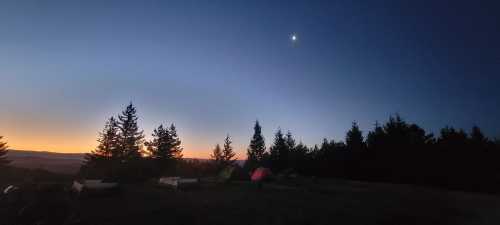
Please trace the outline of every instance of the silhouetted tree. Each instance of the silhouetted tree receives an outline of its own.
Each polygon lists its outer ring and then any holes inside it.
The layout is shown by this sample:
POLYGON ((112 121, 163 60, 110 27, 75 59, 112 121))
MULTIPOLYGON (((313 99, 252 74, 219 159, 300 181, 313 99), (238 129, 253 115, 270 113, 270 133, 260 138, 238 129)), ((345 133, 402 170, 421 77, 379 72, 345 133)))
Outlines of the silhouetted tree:
POLYGON ((93 150, 90 154, 86 154, 87 161, 90 161, 100 159, 110 159, 113 157, 118 157, 119 152, 118 131, 118 126, 117 122, 113 116, 106 121, 103 131, 99 132, 99 137, 97 141, 99 143, 95 150, 93 150))
POLYGON ((291 160, 290 165, 296 172, 304 174, 308 172, 309 170, 308 164, 310 159, 309 156, 309 149, 306 145, 301 142, 295 146, 291 152, 291 160))
POLYGON ((224 146, 222 151, 222 155, 224 160, 223 162, 224 166, 234 166, 236 161, 235 156, 236 155, 234 151, 233 150, 232 145, 231 147, 232 142, 229 135, 227 135, 224 142, 224 146))
POLYGON ((290 151, 295 148, 296 145, 295 140, 293 137, 292 133, 289 130, 286 135, 286 145, 288 149, 288 151, 290 151))
POLYGON ((154 160, 157 165, 160 172, 165 172, 163 171, 169 168, 172 168, 177 161, 182 158, 182 151, 181 142, 177 134, 175 126, 173 124, 168 128, 164 128, 162 124, 152 132, 153 139, 146 143, 148 155, 154 160))
POLYGON ((482 150, 486 150, 489 146, 491 144, 488 138, 486 138, 479 127, 475 126, 473 126, 470 135, 470 139, 471 143, 474 147, 482 150))
POLYGON ((256 121, 255 124, 254 129, 254 133, 249 146, 247 150, 247 159, 245 163, 245 168, 250 171, 263 164, 265 159, 265 150, 266 150, 264 138, 262 134, 261 127, 258 121, 256 121))
POLYGON ((270 148, 270 154, 269 158, 271 169, 276 170, 274 171, 279 171, 286 168, 287 167, 286 163, 288 159, 288 148, 285 137, 284 136, 280 128, 275 134, 275 138, 273 144, 270 148))
POLYGON ((364 136, 363 138, 362 132, 359 128, 356 122, 353 122, 352 125, 351 129, 347 132, 346 137, 346 148, 352 152, 352 153, 359 154, 366 148, 366 145, 364 141, 364 136))
POLYGON ((374 130, 369 132, 367 136, 367 147, 374 150, 377 149, 381 147, 383 143, 385 134, 382 128, 378 122, 377 120, 375 124, 374 130))
POLYGON ((224 145, 222 150, 219 144, 216 144, 216 145, 210 157, 212 160, 214 164, 217 171, 219 171, 229 166, 235 166, 236 159, 234 158, 235 154, 231 145, 233 143, 232 142, 229 135, 227 135, 224 141, 224 145))
POLYGON ((457 150, 459 149, 463 149, 463 147, 467 145, 467 143, 468 135, 461 129, 457 131, 452 127, 448 127, 448 126, 440 130, 440 136, 437 140, 437 144, 442 150, 449 151, 453 151, 453 149, 457 150))
POLYGON ((120 155, 118 135, 119 130, 117 122, 113 116, 107 120, 103 129, 99 134, 97 141, 98 145, 94 150, 89 153, 85 155, 85 162, 82 168, 84 172, 88 175, 95 176, 101 175, 102 176, 112 176, 113 170, 114 165, 115 166, 116 160, 119 160, 120 155))
POLYGON ((0 136, 0 166, 5 166, 10 163, 10 160, 8 160, 6 155, 8 152, 8 147, 6 142, 2 142, 3 136, 0 136))
POLYGON ((219 144, 216 144, 215 148, 214 148, 212 153, 210 156, 211 159, 215 165, 216 170, 219 170, 223 168, 224 164, 224 157, 222 151, 222 150, 219 144))
POLYGON ((143 131, 139 131, 139 128, 137 122, 138 118, 136 109, 131 102, 118 118, 118 126, 120 130, 119 134, 119 138, 120 148, 122 156, 122 160, 125 162, 127 161, 141 158, 141 147, 144 142, 144 138, 143 131))
POLYGON ((296 169, 297 165, 296 166, 296 161, 298 161, 297 157, 301 157, 295 152, 296 144, 296 142, 291 132, 289 130, 285 136, 286 151, 284 148, 284 151, 280 154, 282 155, 281 160, 283 165, 287 165, 283 168, 288 169, 296 169))

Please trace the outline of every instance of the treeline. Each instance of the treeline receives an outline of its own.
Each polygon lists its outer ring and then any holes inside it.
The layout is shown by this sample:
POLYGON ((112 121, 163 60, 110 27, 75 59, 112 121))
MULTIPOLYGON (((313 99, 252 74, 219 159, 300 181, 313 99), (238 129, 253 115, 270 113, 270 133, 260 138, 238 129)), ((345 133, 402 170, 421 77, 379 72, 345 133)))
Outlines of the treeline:
POLYGON ((181 160, 183 156, 182 153, 181 141, 177 133, 176 127, 173 123, 168 126, 161 124, 152 131, 151 138, 147 141, 143 131, 139 129, 137 111, 131 102, 122 113, 115 117, 110 117, 106 122, 103 129, 99 134, 98 145, 95 150, 85 156, 85 162, 80 171, 80 176, 87 178, 94 178, 124 181, 139 181, 154 177, 169 175, 174 176, 184 175, 191 176, 204 176, 211 175, 228 166, 237 166, 234 158, 235 156, 229 134, 225 139, 224 148, 221 150, 217 144, 218 153, 214 156, 213 161, 190 160, 181 160))
POLYGON ((500 141, 488 139, 481 131, 479 127, 474 126, 469 133, 452 127, 446 127, 442 129, 437 137, 417 125, 405 121, 397 114, 391 117, 384 125, 376 123, 374 128, 365 137, 355 122, 347 133, 344 141, 325 140, 318 146, 309 147, 301 143, 297 144, 290 132, 284 134, 281 129, 276 132, 271 146, 266 150, 260 124, 256 122, 253 136, 247 151, 248 158, 245 164, 247 171, 262 165, 269 167, 275 172, 284 174, 293 173, 311 176, 330 177, 336 177, 359 180, 426 185, 448 188, 474 191, 497 192, 500 187, 500 141))
POLYGON ((145 141, 145 136, 143 131, 139 129, 137 111, 131 102, 122 113, 116 117, 111 117, 107 120, 103 129, 99 134, 98 145, 95 150, 85 156, 85 163, 82 167, 80 173, 83 177, 90 178, 103 178, 113 180, 137 180, 159 175, 164 173, 171 172, 176 164, 182 157, 182 152, 181 141, 177 134, 176 127, 172 124, 166 127, 162 124, 153 130, 150 141, 145 141))
POLYGON ((168 126, 160 125, 152 131, 151 136, 147 142, 144 133, 138 126, 136 109, 131 103, 119 116, 109 118, 99 135, 97 148, 86 156, 86 161, 81 170, 81 175, 88 178, 92 177, 127 180, 142 179, 163 175, 178 175, 201 176, 213 175, 227 167, 236 167, 239 175, 243 178, 256 168, 261 166, 270 168, 274 173, 285 176, 291 174, 319 177, 334 177, 359 180, 426 185, 455 189, 494 192, 500 189, 500 141, 487 138, 478 127, 474 127, 468 132, 450 127, 443 128, 437 136, 426 131, 418 125, 404 121, 399 115, 392 116, 383 124, 376 123, 372 130, 364 134, 354 121, 344 140, 332 140, 324 139, 320 145, 308 146, 302 143, 297 143, 290 131, 277 130, 270 146, 266 147, 261 125, 256 121, 247 152, 247 159, 242 169, 235 161, 235 154, 229 134, 225 139, 222 147, 217 144, 211 153, 211 160, 182 160, 181 140, 173 123, 168 126))

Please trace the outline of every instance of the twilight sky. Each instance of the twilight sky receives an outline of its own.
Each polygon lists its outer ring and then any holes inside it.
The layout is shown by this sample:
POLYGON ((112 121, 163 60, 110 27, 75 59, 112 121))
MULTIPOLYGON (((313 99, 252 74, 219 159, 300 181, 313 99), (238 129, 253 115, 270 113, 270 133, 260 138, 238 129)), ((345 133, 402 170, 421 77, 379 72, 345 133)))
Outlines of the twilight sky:
POLYGON ((385 121, 393 112, 434 132, 447 124, 468 130, 476 123, 490 136, 500 136, 500 10, 499 3, 446 1, 413 2, 401 1, 236 1, 34 1, 0 1, 0 132, 14 149, 48 150, 66 152, 87 152, 96 146, 95 140, 107 117, 118 114, 131 100, 138 108, 141 126, 149 138, 153 128, 161 123, 175 123, 179 130, 186 156, 207 157, 214 144, 222 141, 227 132, 231 135, 241 158, 252 134, 252 125, 257 118, 261 121, 268 146, 276 129, 280 127, 295 134, 297 139, 309 144, 320 143, 322 138, 343 139, 352 121, 356 119, 366 134, 376 120, 385 121), (295 32, 299 40, 293 45, 289 37, 295 32))

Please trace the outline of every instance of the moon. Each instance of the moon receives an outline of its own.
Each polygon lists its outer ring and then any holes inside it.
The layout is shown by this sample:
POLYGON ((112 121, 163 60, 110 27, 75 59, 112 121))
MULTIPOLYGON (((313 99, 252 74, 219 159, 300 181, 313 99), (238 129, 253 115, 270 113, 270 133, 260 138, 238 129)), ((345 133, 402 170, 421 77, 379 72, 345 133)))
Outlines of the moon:
POLYGON ((295 43, 298 39, 297 35, 294 33, 290 35, 290 38, 293 43, 295 43))

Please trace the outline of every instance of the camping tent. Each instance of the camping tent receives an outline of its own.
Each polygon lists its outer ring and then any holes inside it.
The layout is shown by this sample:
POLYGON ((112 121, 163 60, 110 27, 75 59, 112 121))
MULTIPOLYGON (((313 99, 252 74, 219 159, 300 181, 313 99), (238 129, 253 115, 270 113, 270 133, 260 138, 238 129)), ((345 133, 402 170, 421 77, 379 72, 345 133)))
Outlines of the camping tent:
POLYGON ((165 186, 168 186, 175 189, 180 189, 192 187, 197 187, 199 184, 199 180, 194 178, 190 178, 172 177, 162 177, 158 180, 158 184, 165 186))
POLYGON ((218 174, 218 181, 221 182, 226 182, 230 180, 232 176, 235 169, 234 167, 230 166, 225 168, 218 174))
POLYGON ((101 180, 84 180, 82 181, 74 181, 72 186, 73 190, 79 194, 83 192, 112 192, 117 189, 118 189, 118 183, 112 183, 104 182, 101 180))
POLYGON ((271 175, 272 174, 270 169, 263 167, 259 167, 253 172, 251 176, 251 180, 255 182, 259 182, 269 178, 271 175))

